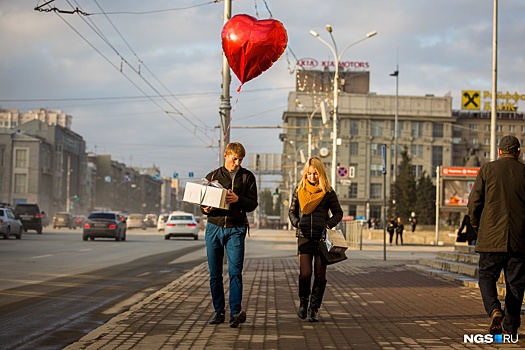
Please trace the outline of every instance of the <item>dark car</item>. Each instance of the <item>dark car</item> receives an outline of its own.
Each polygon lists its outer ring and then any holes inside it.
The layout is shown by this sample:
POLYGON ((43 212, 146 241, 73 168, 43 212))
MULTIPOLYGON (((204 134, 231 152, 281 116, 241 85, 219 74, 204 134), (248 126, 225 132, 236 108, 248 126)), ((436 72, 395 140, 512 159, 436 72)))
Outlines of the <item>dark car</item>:
POLYGON ((73 217, 70 212, 58 212, 53 218, 53 228, 58 228, 65 227, 71 229, 75 228, 75 225, 73 217))
POLYGON ((96 238, 112 238, 118 241, 124 241, 126 238, 126 221, 121 219, 120 215, 110 212, 92 212, 87 218, 83 227, 83 240, 86 241, 89 239, 93 240, 96 238))
POLYGON ((18 215, 23 226, 23 230, 27 232, 29 230, 36 230, 37 234, 42 234, 42 220, 45 213, 40 211, 38 204, 25 204, 17 204, 15 207, 15 213, 18 215))

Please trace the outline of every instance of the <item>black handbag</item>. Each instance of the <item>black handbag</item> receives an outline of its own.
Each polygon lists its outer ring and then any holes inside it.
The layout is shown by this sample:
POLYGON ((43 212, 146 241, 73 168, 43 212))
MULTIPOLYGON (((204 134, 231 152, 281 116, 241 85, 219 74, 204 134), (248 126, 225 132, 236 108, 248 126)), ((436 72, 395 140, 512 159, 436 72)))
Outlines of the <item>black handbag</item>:
POLYGON ((319 246, 320 256, 323 263, 323 264, 328 265, 334 264, 343 261, 347 259, 345 252, 339 252, 335 253, 329 252, 326 243, 327 242, 323 239, 319 241, 319 246))
POLYGON ((467 242, 466 232, 461 232, 463 233, 458 232, 457 235, 456 242, 467 242))

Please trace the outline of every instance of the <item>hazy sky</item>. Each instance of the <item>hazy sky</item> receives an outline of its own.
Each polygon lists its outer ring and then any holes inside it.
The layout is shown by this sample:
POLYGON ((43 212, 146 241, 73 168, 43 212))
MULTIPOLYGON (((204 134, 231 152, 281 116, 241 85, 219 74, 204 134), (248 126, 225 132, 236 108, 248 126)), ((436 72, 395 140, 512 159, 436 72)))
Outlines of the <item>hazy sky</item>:
MULTIPOLYGON (((80 9, 91 16, 34 11, 46 1, 0 0, 0 36, 2 40, 0 62, 0 108, 13 108, 25 111, 42 108, 59 109, 73 116, 73 130, 85 139, 88 150, 101 154, 111 154, 115 160, 134 166, 160 165, 163 177, 177 172, 182 179, 193 171, 198 179, 218 165, 219 111, 222 60, 221 37, 224 3, 211 0, 56 0, 43 8, 55 7, 62 10, 80 9)), ((442 96, 450 92, 454 99, 453 107, 459 110, 461 90, 492 90, 492 53, 493 1, 485 0, 285 0, 237 0, 232 2, 232 15, 243 13, 262 19, 271 17, 283 23, 289 36, 288 50, 267 72, 244 85, 240 94, 235 91, 240 83, 232 73, 232 126, 266 125, 273 126, 282 125, 282 115, 287 106, 288 92, 295 90, 295 58, 311 57, 319 60, 334 60, 330 50, 308 32, 313 29, 330 42, 324 25, 331 24, 336 41, 340 49, 375 30, 379 34, 349 49, 341 60, 370 62, 370 91, 387 95, 395 95, 395 78, 389 76, 399 63, 399 95, 430 95, 442 96)), ((525 94, 525 51, 522 44, 525 33, 525 0, 499 0, 499 22, 498 91, 525 94)), ((278 140, 279 129, 233 129, 230 140, 243 142, 249 153, 282 153, 282 143, 278 140)))

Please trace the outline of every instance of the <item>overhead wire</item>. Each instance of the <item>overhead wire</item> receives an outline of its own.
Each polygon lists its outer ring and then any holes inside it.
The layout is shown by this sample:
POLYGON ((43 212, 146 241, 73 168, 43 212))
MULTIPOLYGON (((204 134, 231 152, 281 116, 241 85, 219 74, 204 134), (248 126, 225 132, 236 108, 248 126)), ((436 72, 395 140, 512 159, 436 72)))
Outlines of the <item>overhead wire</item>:
MULTIPOLYGON (((98 27, 91 19, 87 20, 83 17, 81 17, 84 22, 114 51, 117 56, 121 58, 121 64, 123 62, 143 80, 158 96, 162 96, 158 90, 143 76, 139 73, 137 69, 124 58, 116 48, 102 32, 98 27)), ((174 112, 166 111, 159 103, 155 102, 150 97, 150 100, 162 110, 165 114, 184 128, 190 132, 194 134, 202 141, 205 141, 194 133, 200 128, 196 125, 188 118, 182 113, 165 98, 161 97, 166 103, 176 111, 175 114, 179 114, 196 129, 192 130, 187 127, 176 118, 170 114, 174 112)), ((66 0, 69 5, 73 7, 69 0, 66 0)), ((141 89, 140 90, 144 95, 148 95, 141 89)), ((209 138, 205 132, 203 132, 204 136, 209 138)), ((119 69, 122 74, 124 74, 123 70, 119 69)), ((75 4, 79 5, 77 1, 75 0, 75 4)), ((214 142, 210 138, 209 141, 214 142)))

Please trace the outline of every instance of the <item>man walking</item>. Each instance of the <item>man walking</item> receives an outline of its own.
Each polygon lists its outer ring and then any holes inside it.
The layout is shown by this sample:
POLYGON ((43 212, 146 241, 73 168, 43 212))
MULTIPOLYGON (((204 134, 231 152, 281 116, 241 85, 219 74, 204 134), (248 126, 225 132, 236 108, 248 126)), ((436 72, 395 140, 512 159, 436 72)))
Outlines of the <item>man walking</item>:
POLYGON ((500 139, 498 154, 499 158, 482 166, 478 174, 469 197, 468 210, 472 226, 478 234, 478 239, 476 243, 476 251, 480 253, 479 262, 479 286, 485 309, 490 317, 490 326, 489 330, 491 334, 516 334, 520 325, 520 311, 524 296, 525 282, 525 164, 519 161, 520 151, 520 143, 516 137, 508 135, 500 139), (503 312, 499 299, 496 285, 502 269, 504 273, 506 286, 505 309, 503 312))
POLYGON ((246 321, 246 314, 242 309, 242 293, 243 289, 242 276, 245 248, 245 238, 248 227, 247 212, 252 212, 258 205, 256 180, 254 174, 240 166, 246 153, 242 144, 235 142, 227 144, 224 154, 225 165, 205 176, 210 181, 215 181, 228 191, 225 202, 230 204, 228 210, 201 206, 202 212, 208 216, 205 235, 208 264, 210 272, 210 285, 214 309, 214 313, 208 324, 219 324, 225 322, 225 296, 223 282, 223 260, 225 250, 227 256, 230 285, 229 295, 230 317, 230 327, 235 328, 246 321))

